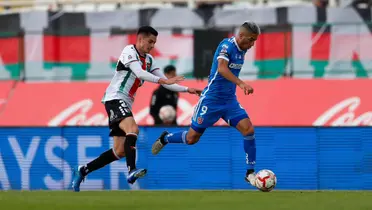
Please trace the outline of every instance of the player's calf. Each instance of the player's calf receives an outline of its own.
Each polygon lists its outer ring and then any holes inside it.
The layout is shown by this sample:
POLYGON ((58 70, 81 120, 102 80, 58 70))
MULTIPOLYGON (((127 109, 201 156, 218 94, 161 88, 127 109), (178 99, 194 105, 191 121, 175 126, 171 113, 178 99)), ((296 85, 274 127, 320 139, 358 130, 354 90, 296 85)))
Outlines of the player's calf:
POLYGON ((243 141, 244 149, 246 156, 246 162, 247 170, 245 178, 245 180, 255 186, 255 177, 254 170, 256 162, 256 143, 255 139, 254 128, 249 118, 243 118, 245 119, 237 120, 233 120, 234 122, 238 121, 238 123, 234 125, 240 132, 243 136, 243 141))
POLYGON ((136 160, 136 148, 137 134, 135 133, 127 133, 126 138, 126 140, 124 146, 124 150, 127 157, 127 164, 128 170, 129 172, 134 169, 136 169, 135 158, 136 160))
POLYGON ((125 145, 125 137, 121 137, 116 136, 112 137, 114 138, 114 142, 113 149, 114 155, 119 159, 124 158, 125 156, 124 143, 125 145))
POLYGON ((86 166, 81 166, 79 170, 82 175, 84 177, 88 175, 88 174, 101 168, 112 162, 117 160, 120 159, 116 153, 114 148, 112 148, 103 153, 97 158, 85 165, 86 166))
POLYGON ((169 143, 178 143, 192 145, 198 142, 202 134, 195 131, 191 128, 190 127, 189 131, 182 131, 171 133, 164 131, 160 136, 154 143, 152 146, 152 154, 155 155, 159 153, 164 147, 166 145, 169 143))
POLYGON ((248 170, 253 170, 256 162, 256 146, 254 130, 253 125, 251 124, 249 119, 245 119, 241 121, 240 126, 238 123, 237 128, 237 129, 242 133, 244 142, 243 144, 246 155, 246 163, 248 166, 248 170))
POLYGON ((121 129, 126 133, 126 137, 124 145, 124 152, 126 156, 127 167, 128 169, 129 174, 127 180, 127 182, 133 184, 137 179, 142 177, 147 173, 147 169, 137 169, 136 166, 136 143, 139 131, 138 127, 133 117, 131 116, 122 120, 119 125, 120 129, 121 129))
POLYGON ((128 171, 132 172, 130 171, 136 169, 135 161, 136 157, 136 143, 139 131, 138 127, 133 118, 134 117, 129 117, 127 118, 126 118, 120 122, 119 126, 126 134, 126 139, 124 145, 124 151, 126 155, 128 171))
POLYGON ((196 144, 199 140, 202 135, 202 133, 199 133, 194 130, 194 129, 191 128, 187 131, 183 131, 172 133, 170 133, 164 137, 164 139, 162 143, 166 144, 169 143, 181 143, 191 145, 196 144))
POLYGON ((165 145, 169 143, 178 143, 192 145, 198 142, 202 134, 200 133, 198 133, 191 128, 190 127, 189 131, 181 131, 172 133, 168 133, 160 138, 159 139, 162 144, 165 145))

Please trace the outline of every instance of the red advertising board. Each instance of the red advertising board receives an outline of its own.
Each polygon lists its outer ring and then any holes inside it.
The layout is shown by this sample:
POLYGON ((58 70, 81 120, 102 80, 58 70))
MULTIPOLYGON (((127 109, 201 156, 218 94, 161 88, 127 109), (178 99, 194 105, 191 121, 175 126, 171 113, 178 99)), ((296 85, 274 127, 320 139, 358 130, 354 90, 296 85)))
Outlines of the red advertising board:
POLYGON ((2 110, 3 112, 3 108, 1 107, 5 106, 6 103, 9 97, 11 97, 12 92, 12 88, 14 88, 14 81, 0 81, 0 117, 1 115, 2 110))
MULTIPOLYGON (((278 80, 267 80, 247 81, 255 90, 253 95, 245 96, 241 90, 237 90, 237 96, 242 106, 246 109, 254 124, 258 126, 354 126, 372 125, 372 80, 366 79, 344 80, 308 80, 280 79, 278 80)), ((107 125, 107 116, 103 105, 100 101, 108 83, 82 82, 71 82, 67 83, 19 83, 0 114, 0 126, 37 126, 88 125, 107 125)), ((154 84, 146 83, 138 91, 133 108, 136 121, 141 125, 153 125, 153 120, 149 113, 149 105, 152 91, 158 86, 154 84)), ((189 125, 193 109, 198 100, 198 96, 182 93, 179 101, 178 118, 179 125, 189 125)), ((181 83, 184 85, 201 88, 205 87, 208 82, 198 82, 192 80, 181 83)), ((1 87, 0 96, 4 95, 6 88, 1 87)), ((215 124, 226 125, 222 120, 215 124)))

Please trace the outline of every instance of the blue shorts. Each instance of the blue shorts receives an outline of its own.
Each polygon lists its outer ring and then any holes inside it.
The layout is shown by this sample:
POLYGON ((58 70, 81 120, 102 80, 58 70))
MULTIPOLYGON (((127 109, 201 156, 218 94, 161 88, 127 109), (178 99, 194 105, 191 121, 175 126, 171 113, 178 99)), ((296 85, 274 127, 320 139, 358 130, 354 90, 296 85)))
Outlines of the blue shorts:
POLYGON ((236 99, 227 101, 218 101, 204 98, 200 98, 199 102, 195 108, 194 113, 192 119, 191 127, 199 133, 203 133, 205 130, 207 128, 214 125, 221 117, 231 126, 236 127, 240 120, 247 118, 249 118, 245 110, 236 99))

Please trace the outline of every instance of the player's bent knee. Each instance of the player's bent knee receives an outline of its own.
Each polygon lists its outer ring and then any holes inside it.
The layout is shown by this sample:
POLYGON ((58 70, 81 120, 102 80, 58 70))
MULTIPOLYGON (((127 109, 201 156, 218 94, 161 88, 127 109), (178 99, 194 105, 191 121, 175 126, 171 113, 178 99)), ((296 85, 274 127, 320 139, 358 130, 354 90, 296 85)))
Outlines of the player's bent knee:
POLYGON ((247 136, 248 135, 254 134, 255 130, 254 132, 254 127, 252 123, 249 118, 245 118, 245 119, 240 120, 238 124, 237 123, 236 127, 240 132, 243 136, 247 136))
POLYGON ((130 125, 122 125, 122 123, 120 123, 120 129, 124 131, 127 134, 131 134, 129 133, 139 134, 139 129, 137 125, 136 124, 130 125))
POLYGON ((241 132, 243 136, 245 136, 249 135, 254 134, 254 127, 252 126, 248 126, 244 128, 243 128, 241 132))
POLYGON ((137 125, 133 125, 133 126, 126 127, 124 131, 126 134, 137 134, 138 136, 139 132, 139 129, 137 125))
POLYGON ((136 134, 138 135, 139 134, 139 130, 138 126, 134 126, 130 128, 129 127, 128 131, 124 131, 127 133, 125 134, 131 134, 129 133, 136 134))
POLYGON ((200 137, 198 136, 192 135, 194 136, 187 137, 187 144, 191 145, 195 144, 199 141, 200 137))
POLYGON ((199 140, 201 136, 201 135, 196 133, 190 132, 189 131, 186 138, 187 140, 187 144, 190 145, 196 144, 199 140))
POLYGON ((139 134, 139 130, 138 126, 134 120, 133 117, 129 117, 124 119, 120 122, 119 126, 121 130, 123 130, 126 134, 131 133, 139 134))
POLYGON ((197 143, 205 130, 205 128, 202 129, 194 126, 191 126, 191 127, 188 132, 186 137, 186 141, 188 145, 192 145, 197 143))

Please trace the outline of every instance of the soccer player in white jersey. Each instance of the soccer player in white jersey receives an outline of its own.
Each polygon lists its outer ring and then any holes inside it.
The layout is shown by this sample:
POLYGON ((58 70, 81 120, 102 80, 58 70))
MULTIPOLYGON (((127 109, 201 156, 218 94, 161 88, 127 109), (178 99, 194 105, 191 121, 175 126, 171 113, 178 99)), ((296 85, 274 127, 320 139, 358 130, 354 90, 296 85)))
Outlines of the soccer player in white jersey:
POLYGON ((103 167, 108 164, 121 158, 126 157, 128 172, 127 182, 133 184, 137 179, 142 177, 147 173, 147 169, 137 169, 135 161, 136 159, 136 142, 139 131, 138 127, 133 117, 131 110, 137 89, 146 81, 160 84, 172 91, 181 92, 186 92, 193 94, 200 95, 202 91, 196 89, 174 84, 184 79, 181 75, 170 79, 167 79, 162 72, 156 65, 152 56, 148 53, 153 49, 157 39, 158 33, 155 29, 149 26, 144 26, 138 29, 136 44, 126 46, 123 50, 117 64, 115 74, 111 82, 107 88, 102 100, 105 106, 109 119, 110 135, 114 140, 113 148, 106 151, 94 160, 84 165, 80 165, 73 170, 73 176, 72 187, 74 191, 80 191, 80 184, 88 174, 103 167))

